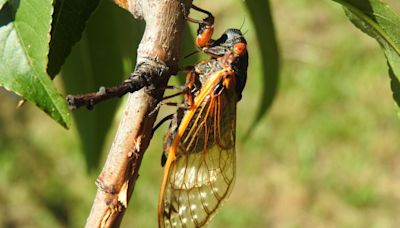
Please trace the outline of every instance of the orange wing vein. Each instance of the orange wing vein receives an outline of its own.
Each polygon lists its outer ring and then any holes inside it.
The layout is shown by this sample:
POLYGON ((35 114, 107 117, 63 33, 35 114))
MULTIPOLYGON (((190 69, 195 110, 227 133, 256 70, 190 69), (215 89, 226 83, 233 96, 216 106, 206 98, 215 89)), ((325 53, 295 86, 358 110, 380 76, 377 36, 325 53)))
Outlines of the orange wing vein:
POLYGON ((164 174, 159 203, 159 227, 200 227, 206 224, 230 192, 235 178, 235 145, 236 99, 234 91, 227 90, 217 95, 213 94, 214 89, 220 79, 226 74, 228 70, 221 70, 212 75, 204 84, 200 92, 196 97, 194 104, 183 116, 174 139, 168 149, 168 157, 165 165, 164 174))

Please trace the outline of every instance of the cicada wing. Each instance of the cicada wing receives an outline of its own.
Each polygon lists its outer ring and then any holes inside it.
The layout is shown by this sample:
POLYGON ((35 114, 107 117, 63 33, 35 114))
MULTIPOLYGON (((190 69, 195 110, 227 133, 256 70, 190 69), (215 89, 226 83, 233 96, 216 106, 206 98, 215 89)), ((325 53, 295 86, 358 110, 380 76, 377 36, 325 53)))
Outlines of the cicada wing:
POLYGON ((197 111, 186 132, 188 133, 182 137, 180 146, 177 149, 177 158, 171 165, 168 171, 168 179, 164 190, 162 224, 166 227, 200 227, 205 225, 210 219, 222 203, 228 196, 232 188, 235 177, 235 142, 236 102, 232 102, 224 93, 219 96, 210 98, 202 108, 197 111))

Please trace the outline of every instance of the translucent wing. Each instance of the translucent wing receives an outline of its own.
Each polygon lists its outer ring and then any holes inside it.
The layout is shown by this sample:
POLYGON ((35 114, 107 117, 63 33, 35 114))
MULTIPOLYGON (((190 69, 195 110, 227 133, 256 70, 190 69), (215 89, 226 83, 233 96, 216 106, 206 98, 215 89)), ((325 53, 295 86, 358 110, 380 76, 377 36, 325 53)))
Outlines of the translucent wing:
POLYGON ((218 208, 227 197, 233 185, 235 174, 235 134, 236 112, 236 96, 233 91, 226 90, 218 95, 208 95, 197 108, 186 112, 185 115, 191 115, 190 121, 180 124, 186 124, 183 136, 173 136, 179 138, 179 143, 176 149, 176 158, 166 170, 167 176, 165 186, 162 193, 160 225, 163 227, 200 227, 206 224, 218 208))

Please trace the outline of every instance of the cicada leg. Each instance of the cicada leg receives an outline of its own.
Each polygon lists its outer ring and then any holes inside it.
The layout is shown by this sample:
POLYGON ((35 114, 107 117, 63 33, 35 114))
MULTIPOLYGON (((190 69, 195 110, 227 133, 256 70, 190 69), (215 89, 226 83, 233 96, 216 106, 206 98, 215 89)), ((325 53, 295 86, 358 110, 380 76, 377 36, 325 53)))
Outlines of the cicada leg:
POLYGON ((187 72, 185 86, 187 90, 186 91, 184 94, 185 103, 187 104, 189 108, 194 105, 194 97, 193 93, 200 88, 197 88, 196 81, 198 77, 198 76, 194 70, 193 68, 192 70, 191 70, 187 72))
POLYGON ((196 10, 203 13, 207 14, 206 18, 200 21, 200 20, 193 19, 189 17, 188 16, 188 21, 199 24, 199 27, 197 31, 196 44, 201 50, 209 45, 213 42, 212 37, 214 30, 214 17, 210 12, 200 8, 194 5, 192 5, 192 9, 196 10))

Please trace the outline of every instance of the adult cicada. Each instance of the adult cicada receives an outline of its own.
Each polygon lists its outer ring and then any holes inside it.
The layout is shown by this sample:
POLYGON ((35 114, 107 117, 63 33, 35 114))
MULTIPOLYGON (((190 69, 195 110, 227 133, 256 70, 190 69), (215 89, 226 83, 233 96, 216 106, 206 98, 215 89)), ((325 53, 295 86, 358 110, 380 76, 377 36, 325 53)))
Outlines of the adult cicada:
POLYGON ((158 212, 159 227, 202 227, 208 222, 230 193, 235 179, 235 151, 236 105, 241 98, 242 91, 246 83, 248 62, 248 55, 246 47, 246 41, 239 29, 227 29, 217 41, 212 39, 214 19, 212 14, 195 6, 191 7, 209 15, 204 20, 198 21, 189 18, 190 21, 199 23, 198 35, 196 41, 197 46, 204 52, 210 56, 209 60, 201 62, 188 71, 184 91, 184 100, 172 118, 168 131, 164 139, 164 151, 162 161, 164 172, 159 199, 158 212))

